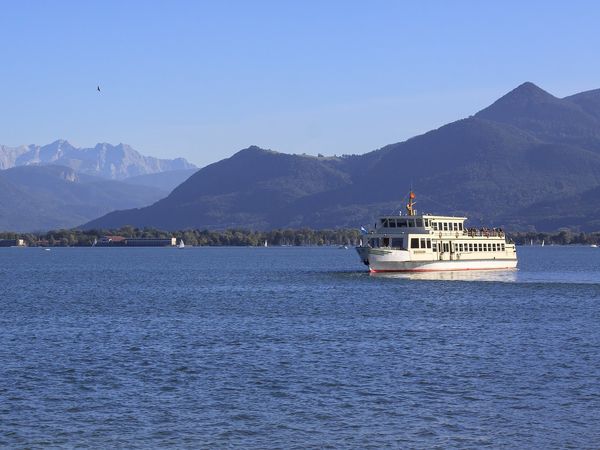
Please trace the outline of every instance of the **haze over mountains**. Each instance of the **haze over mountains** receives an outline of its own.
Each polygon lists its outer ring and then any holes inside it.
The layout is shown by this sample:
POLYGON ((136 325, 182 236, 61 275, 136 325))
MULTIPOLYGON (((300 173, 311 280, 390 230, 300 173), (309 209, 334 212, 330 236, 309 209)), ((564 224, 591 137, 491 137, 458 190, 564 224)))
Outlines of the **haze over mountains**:
POLYGON ((176 170, 187 170, 197 168, 182 158, 170 160, 144 156, 128 145, 122 143, 115 146, 107 143, 100 143, 92 148, 79 148, 72 146, 67 140, 58 140, 50 144, 42 146, 34 145, 25 145, 13 148, 0 145, 0 170, 20 166, 38 164, 49 164, 70 167, 79 173, 117 180, 135 176, 144 175, 176 170))
POLYGON ((77 149, 66 141, 61 140, 45 146, 30 145, 12 148, 0 145, 0 168, 5 169, 0 171, 0 230, 30 231, 73 227, 116 209, 144 206, 166 196, 176 186, 185 180, 196 170, 194 166, 183 159, 164 160, 143 156, 127 145, 99 144, 89 149, 77 149))
POLYGON ((467 215, 472 223, 504 227, 508 229, 549 231, 564 227, 585 231, 600 230, 600 90, 584 92, 560 99, 531 83, 524 83, 475 115, 448 124, 424 134, 365 154, 336 157, 318 157, 280 153, 251 146, 228 158, 198 170, 184 159, 164 160, 143 156, 127 145, 100 144, 88 149, 77 149, 64 140, 44 146, 0 147, 0 167, 9 170, 0 170, 0 229, 18 231, 77 226, 85 222, 84 228, 116 228, 124 225, 149 226, 167 229, 199 228, 203 229, 304 227, 321 228, 355 227, 372 222, 377 215, 401 210, 410 186, 417 192, 418 210, 431 213, 467 215))
POLYGON ((264 229, 278 227, 354 227, 371 222, 380 213, 398 212, 411 185, 417 192, 419 210, 424 212, 468 215, 474 224, 481 223, 515 229, 553 230, 562 227, 585 230, 600 229, 600 147, 600 90, 585 92, 560 99, 527 81, 475 115, 446 125, 417 137, 362 155, 326 158, 286 154, 250 147, 226 159, 201 169, 165 198, 148 207, 114 212, 86 224, 84 228, 115 227, 124 225, 149 226, 169 229, 238 227, 264 229))
POLYGON ((0 171, 0 230, 23 231, 33 231, 73 227, 94 217, 119 208, 127 208, 149 204, 169 193, 161 189, 144 186, 133 186, 120 181, 104 179, 81 174, 68 167, 48 165, 46 166, 23 166, 0 171))

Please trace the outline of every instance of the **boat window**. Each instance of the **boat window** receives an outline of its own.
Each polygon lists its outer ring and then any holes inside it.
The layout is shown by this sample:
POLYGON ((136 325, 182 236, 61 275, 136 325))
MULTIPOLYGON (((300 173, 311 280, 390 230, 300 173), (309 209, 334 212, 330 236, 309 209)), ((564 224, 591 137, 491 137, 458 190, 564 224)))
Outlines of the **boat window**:
POLYGON ((459 243, 459 251, 462 252, 463 252, 463 244, 461 243, 459 243))
POLYGON ((478 244, 478 249, 479 251, 483 251, 483 244, 481 243, 478 244))
POLYGON ((463 224, 462 222, 458 224, 459 230, 459 231, 463 231, 463 224))
POLYGON ((392 228, 396 228, 396 220, 394 219, 389 219, 389 227, 392 228))
POLYGON ((392 238, 391 243, 391 247, 396 248, 403 248, 403 239, 401 238, 392 238))
POLYGON ((429 226, 429 219, 424 219, 424 226, 427 227, 429 226))
POLYGON ((419 248, 419 239, 417 238, 411 238, 411 248, 419 248))
POLYGON ((427 242, 427 248, 430 249, 431 249, 431 239, 427 239, 426 244, 427 242))
POLYGON ((505 245, 503 242, 501 245, 501 250, 504 251, 505 251, 505 245))
POLYGON ((397 227, 402 228, 402 227, 406 227, 406 221, 404 220, 397 219, 397 227))
POLYGON ((425 238, 421 238, 420 241, 420 248, 426 248, 426 240, 425 238))
POLYGON ((422 219, 416 219, 416 226, 419 227, 423 227, 423 223, 422 219))
POLYGON ((496 251, 496 245, 494 242, 492 245, 492 251, 496 251))
POLYGON ((383 227, 388 227, 388 219, 381 219, 382 228, 383 227))
POLYGON ((437 222, 432 222, 432 224, 433 230, 437 231, 438 230, 438 226, 437 222))
POLYGON ((432 248, 433 252, 437 252, 437 243, 438 242, 434 241, 432 243, 432 248))
POLYGON ((444 231, 448 231, 448 224, 449 223, 445 222, 443 224, 443 229, 444 231))
POLYGON ((455 231, 459 230, 458 229, 458 224, 455 222, 452 223, 453 229, 455 231))
POLYGON ((389 247, 390 239, 387 237, 383 238, 382 239, 382 247, 389 247))
POLYGON ((471 252, 473 251, 473 245, 474 244, 470 243, 468 245, 468 251, 471 252))

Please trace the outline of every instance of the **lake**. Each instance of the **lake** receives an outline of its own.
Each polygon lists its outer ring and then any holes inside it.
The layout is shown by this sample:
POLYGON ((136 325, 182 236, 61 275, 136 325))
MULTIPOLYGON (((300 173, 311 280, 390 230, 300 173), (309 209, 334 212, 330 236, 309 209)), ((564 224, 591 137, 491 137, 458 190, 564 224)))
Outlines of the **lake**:
POLYGON ((331 248, 52 248, 0 249, 0 447, 128 447, 353 448, 598 447, 600 433, 600 248, 550 247, 518 247, 519 271, 404 276, 369 275, 354 251, 331 248))

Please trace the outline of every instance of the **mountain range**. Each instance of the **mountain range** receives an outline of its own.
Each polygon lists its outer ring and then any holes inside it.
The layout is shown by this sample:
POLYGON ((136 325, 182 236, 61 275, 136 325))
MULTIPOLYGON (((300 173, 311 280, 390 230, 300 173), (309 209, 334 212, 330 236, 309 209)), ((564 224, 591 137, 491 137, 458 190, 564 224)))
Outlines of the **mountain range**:
POLYGON ((419 136, 365 154, 339 157, 317 157, 285 154, 253 147, 245 149, 224 160, 200 169, 165 198, 147 207, 113 212, 88 223, 83 227, 151 226, 168 229, 197 228, 217 229, 231 227, 262 229, 281 227, 354 227, 372 222, 377 214, 402 211, 403 200, 412 185, 417 194, 419 209, 423 212, 466 215, 473 223, 517 229, 553 230, 562 227, 584 230, 600 230, 600 100, 600 90, 589 91, 563 98, 558 98, 527 81, 473 116, 453 122, 419 136))
POLYGON ((121 181, 109 180, 78 173, 73 169, 62 166, 47 165, 41 166, 33 165, 11 168, 0 172, 0 230, 22 231, 38 231, 52 229, 69 228, 115 209, 136 207, 149 204, 167 195, 168 191, 157 188, 127 184, 121 181))
POLYGON ((89 149, 78 149, 62 139, 44 146, 24 146, 13 148, 0 145, 0 177, 0 230, 31 231, 74 227, 113 210, 148 205, 169 194, 172 189, 187 179, 197 168, 183 159, 164 160, 143 156, 127 145, 99 144, 89 149))
POLYGON ((160 160, 143 156, 124 144, 114 146, 99 144, 92 149, 77 149, 64 140, 46 146, 0 147, 0 167, 12 169, 0 171, 0 229, 40 229, 81 224, 83 228, 116 228, 124 225, 149 226, 171 230, 190 228, 213 229, 234 228, 267 229, 286 227, 339 228, 370 224, 378 214, 402 211, 410 187, 416 191, 419 212, 466 215, 472 225, 500 226, 508 229, 550 231, 564 227, 584 231, 600 230, 600 90, 588 91, 562 98, 558 98, 527 81, 474 115, 448 124, 419 136, 363 154, 328 157, 286 154, 251 146, 225 159, 198 170, 184 160, 160 160), (46 185, 30 185, 39 178, 46 180, 46 185))
POLYGON ((19 166, 51 164, 72 168, 81 174, 96 176, 116 180, 143 175, 159 173, 167 171, 196 169, 194 165, 182 158, 172 159, 160 159, 142 155, 130 146, 122 143, 115 146, 107 143, 100 143, 92 148, 79 148, 75 147, 65 140, 58 140, 50 144, 42 146, 34 145, 25 145, 17 147, 9 147, 0 145, 0 170, 19 166))

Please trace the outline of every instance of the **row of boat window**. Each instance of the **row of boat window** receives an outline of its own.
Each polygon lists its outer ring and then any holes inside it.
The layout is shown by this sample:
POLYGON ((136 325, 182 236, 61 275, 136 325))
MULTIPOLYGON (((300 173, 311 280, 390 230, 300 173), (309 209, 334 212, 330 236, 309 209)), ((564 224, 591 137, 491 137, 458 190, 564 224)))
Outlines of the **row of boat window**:
POLYGON ((430 219, 420 219, 402 218, 398 219, 394 218, 384 218, 380 220, 382 226, 388 228, 422 227, 427 227, 431 226, 435 231, 463 231, 463 222, 440 222, 430 221, 430 219))
MULTIPOLYGON (((505 243, 454 243, 454 252, 488 252, 505 251, 505 243)), ((434 252, 435 250, 435 242, 434 244, 434 252)))
POLYGON ((380 220, 383 227, 392 228, 417 227, 429 227, 429 219, 405 219, 385 218, 380 220))
POLYGON ((434 231, 463 231, 463 223, 461 222, 432 222, 432 227, 434 231))
MULTIPOLYGON (((488 252, 505 251, 505 243, 453 243, 451 244, 447 242, 441 243, 437 241, 433 241, 429 238, 410 238, 410 249, 430 249, 434 252, 438 252, 438 245, 440 251, 446 252, 450 251, 450 244, 455 252, 488 252)), ((374 238, 369 240, 370 246, 374 248, 385 247, 404 249, 403 238, 387 238, 374 238)))

